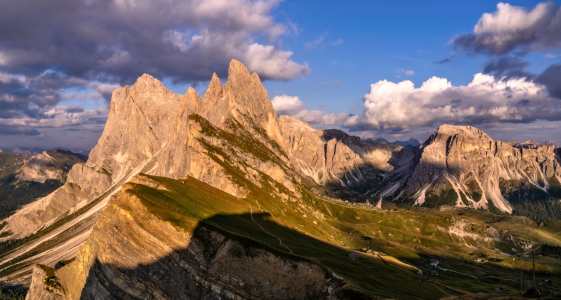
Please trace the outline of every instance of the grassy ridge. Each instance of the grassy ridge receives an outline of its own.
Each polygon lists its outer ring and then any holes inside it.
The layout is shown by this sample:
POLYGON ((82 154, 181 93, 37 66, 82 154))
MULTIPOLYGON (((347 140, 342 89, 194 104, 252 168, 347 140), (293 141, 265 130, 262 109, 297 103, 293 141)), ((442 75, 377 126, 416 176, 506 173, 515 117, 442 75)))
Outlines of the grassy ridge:
MULTIPOLYGON (((303 199, 295 201, 277 199, 262 189, 252 186, 252 191, 247 197, 237 198, 216 189, 193 178, 181 181, 145 175, 166 189, 157 190, 140 184, 130 184, 128 192, 140 198, 142 202, 151 212, 181 228, 192 230, 201 222, 209 224, 227 232, 249 239, 289 256, 296 256, 318 262, 350 282, 348 289, 357 290, 369 295, 383 297, 436 299, 446 296, 435 284, 452 296, 464 293, 490 292, 497 284, 510 286, 509 291, 504 293, 515 293, 517 282, 488 279, 496 277, 514 280, 520 277, 520 265, 528 273, 532 264, 526 260, 512 260, 493 252, 494 247, 505 250, 513 245, 498 242, 483 243, 479 240, 472 240, 473 245, 486 245, 477 250, 467 247, 468 238, 460 239, 441 229, 452 227, 458 218, 473 223, 473 233, 482 237, 490 237, 485 232, 493 224, 499 227, 512 226, 525 233, 523 224, 530 221, 519 217, 512 219, 490 219, 493 215, 483 215, 479 221, 468 213, 460 217, 455 213, 420 210, 376 211, 354 208, 318 199, 303 190, 303 199), (428 257, 437 257, 444 262, 442 267, 459 273, 439 271, 440 277, 418 276, 415 271, 418 267, 426 274, 429 270, 426 266, 428 257), (362 259, 357 261, 347 259, 346 255, 361 247, 367 247, 380 253, 381 258, 370 254, 361 254, 362 259), (501 258, 494 262, 479 264, 473 262, 473 255, 501 258), (363 240, 364 235, 372 239, 367 242, 363 240), (476 276, 477 280, 466 275, 476 276), (417 244, 420 248, 411 248, 417 244)), ((544 276, 545 272, 555 270, 555 261, 547 261, 545 257, 538 260, 537 268, 539 276, 544 276)), ((553 226, 537 227, 528 223, 528 227, 545 235, 549 231, 554 230, 553 226)))

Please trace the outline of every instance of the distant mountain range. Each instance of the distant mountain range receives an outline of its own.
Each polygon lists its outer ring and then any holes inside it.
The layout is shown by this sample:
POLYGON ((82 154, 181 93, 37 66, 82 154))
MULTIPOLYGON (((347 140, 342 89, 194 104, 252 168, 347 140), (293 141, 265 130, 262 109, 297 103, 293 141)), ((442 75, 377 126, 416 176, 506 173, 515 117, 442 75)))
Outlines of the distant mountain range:
MULTIPOLYGON (((83 163, 88 159, 85 156, 62 150, 52 151, 48 150, 40 153, 19 156, 13 153, 0 152, 0 218, 7 217, 23 206, 33 202, 40 198, 48 195, 53 192, 64 184, 68 173, 74 164, 79 163, 83 163)), ((21 154, 26 150, 22 150, 21 154)))
MULTIPOLYGON (((421 145, 421 144, 417 139, 411 138, 407 141, 401 141, 397 140, 393 142, 394 143, 404 147, 407 148, 415 147, 421 145)), ((378 138, 374 140, 374 139, 369 138, 365 140, 376 142, 392 143, 383 138, 378 138)))
MULTIPOLYGON (((11 151, 4 151, 0 150, 0 151, 5 152, 9 152, 18 156, 22 157, 26 157, 42 153, 47 149, 38 148, 34 148, 30 149, 23 147, 18 147, 16 148, 10 152, 11 151)), ((87 151, 83 150, 73 150, 66 148, 62 147, 58 147, 50 150, 53 151, 60 150, 72 152, 78 154, 86 156, 88 155, 90 151, 88 149, 87 151)))

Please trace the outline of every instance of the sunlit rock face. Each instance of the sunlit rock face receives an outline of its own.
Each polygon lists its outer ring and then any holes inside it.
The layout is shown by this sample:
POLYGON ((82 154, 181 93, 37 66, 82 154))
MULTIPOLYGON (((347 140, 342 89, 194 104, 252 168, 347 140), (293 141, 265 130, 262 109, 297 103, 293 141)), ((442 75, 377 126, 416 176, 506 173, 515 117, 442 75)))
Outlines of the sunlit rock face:
POLYGON ((398 197, 401 201, 407 199, 415 205, 436 206, 442 205, 465 206, 477 208, 494 209, 510 213, 513 209, 513 202, 536 199, 526 198, 528 190, 537 190, 545 199, 558 196, 560 186, 559 179, 561 171, 555 147, 551 145, 540 145, 532 141, 521 143, 499 141, 495 142, 485 133, 475 127, 442 125, 416 152, 411 174, 397 183, 401 188, 394 190, 400 194, 392 193, 388 196, 398 197))

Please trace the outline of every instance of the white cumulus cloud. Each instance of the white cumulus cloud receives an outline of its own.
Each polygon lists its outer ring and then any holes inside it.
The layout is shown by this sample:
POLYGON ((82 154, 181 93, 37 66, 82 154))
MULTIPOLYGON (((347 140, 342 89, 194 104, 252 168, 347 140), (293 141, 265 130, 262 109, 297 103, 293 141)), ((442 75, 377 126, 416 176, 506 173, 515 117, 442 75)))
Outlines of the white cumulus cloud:
POLYGON ((275 110, 279 115, 287 115, 294 118, 311 124, 326 125, 338 125, 349 117, 349 114, 345 113, 334 114, 318 110, 307 110, 308 106, 303 103, 297 96, 291 96, 283 95, 281 96, 276 96, 272 99, 272 103, 275 110))
POLYGON ((474 124, 508 122, 530 122, 538 120, 561 120, 561 102, 550 97, 547 89, 543 86, 522 78, 518 79, 498 79, 492 76, 483 74, 476 74, 471 82, 465 86, 454 86, 445 78, 432 77, 416 89, 412 81, 403 81, 396 83, 383 80, 371 85, 370 93, 364 96, 364 103, 365 109, 361 115, 351 116, 345 122, 346 127, 356 130, 370 129, 387 130, 402 130, 416 127, 431 126, 444 123, 457 124, 474 124))

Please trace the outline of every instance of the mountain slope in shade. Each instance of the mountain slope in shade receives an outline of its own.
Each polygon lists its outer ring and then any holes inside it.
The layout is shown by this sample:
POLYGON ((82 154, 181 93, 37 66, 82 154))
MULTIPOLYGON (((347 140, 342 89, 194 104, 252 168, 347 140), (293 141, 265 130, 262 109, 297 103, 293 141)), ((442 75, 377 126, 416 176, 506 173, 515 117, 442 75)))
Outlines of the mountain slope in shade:
POLYGON ((397 141, 393 142, 399 145, 407 148, 414 147, 421 145, 421 144, 417 139, 411 138, 409 140, 405 141, 401 141, 395 140, 397 141))
POLYGON ((51 193, 62 185, 66 181, 67 175, 72 166, 75 164, 84 162, 85 157, 68 151, 57 150, 55 151, 45 151, 39 154, 25 157, 16 156, 15 154, 3 152, 0 153, 0 218, 4 218, 14 213, 17 209, 51 193))

